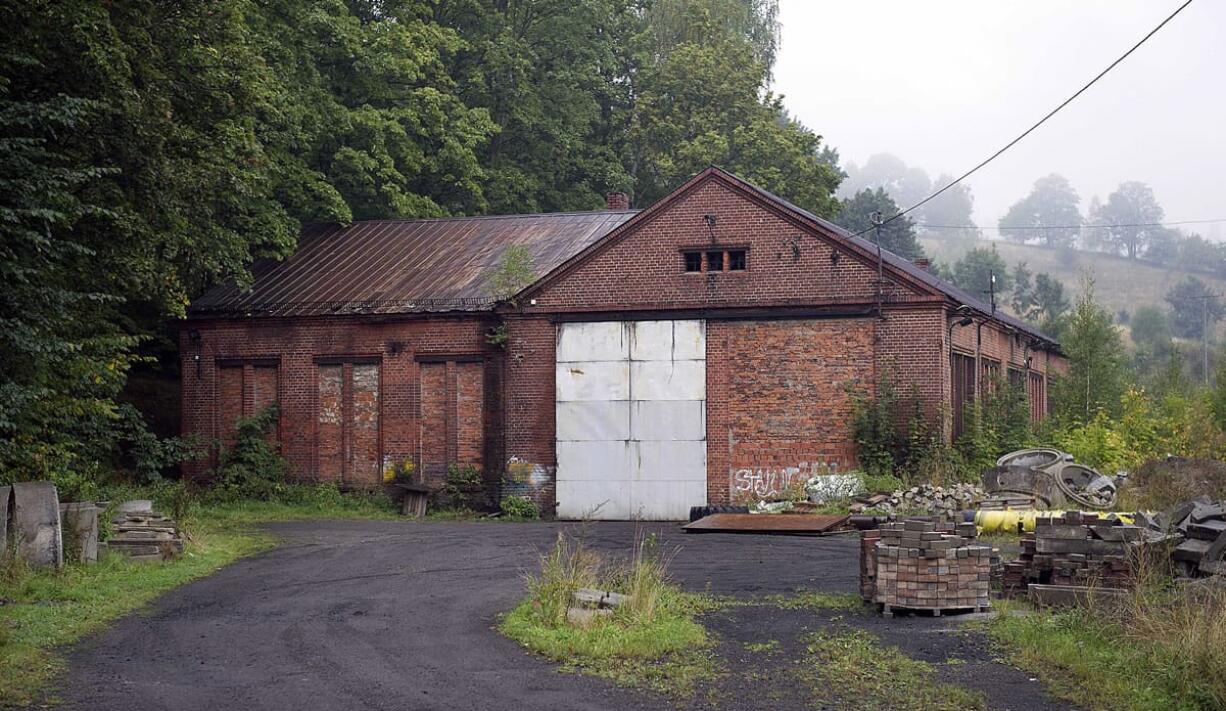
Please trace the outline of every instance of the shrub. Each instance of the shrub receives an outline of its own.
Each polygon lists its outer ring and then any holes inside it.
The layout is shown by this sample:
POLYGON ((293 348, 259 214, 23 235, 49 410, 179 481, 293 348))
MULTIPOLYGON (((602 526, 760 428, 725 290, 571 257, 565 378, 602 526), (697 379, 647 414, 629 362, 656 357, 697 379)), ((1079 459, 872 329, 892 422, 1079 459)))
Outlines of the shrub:
POLYGON ((439 507, 445 509, 470 509, 484 508, 486 504, 485 488, 481 470, 474 465, 453 464, 449 465, 446 479, 444 485, 439 493, 439 507))
POLYGON ((274 500, 285 488, 283 477, 288 465, 277 451, 275 443, 269 441, 268 432, 279 416, 279 407, 274 403, 252 417, 239 419, 236 424, 236 432, 233 445, 223 450, 216 474, 216 485, 212 494, 216 499, 251 499, 267 501, 274 500))
POLYGON ((538 506, 525 496, 510 496, 503 499, 500 504, 500 509, 505 516, 511 518, 535 520, 540 516, 538 506))

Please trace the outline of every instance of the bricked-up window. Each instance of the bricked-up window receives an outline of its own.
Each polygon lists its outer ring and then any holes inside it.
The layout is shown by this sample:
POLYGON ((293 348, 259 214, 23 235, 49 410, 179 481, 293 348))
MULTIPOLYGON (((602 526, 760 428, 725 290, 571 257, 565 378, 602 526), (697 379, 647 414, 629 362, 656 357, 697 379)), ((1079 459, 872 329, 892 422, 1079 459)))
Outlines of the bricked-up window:
POLYGON ((728 253, 728 270, 733 271, 744 271, 747 267, 746 250, 730 250, 728 253))
POLYGON ((684 272, 702 272, 702 252, 692 251, 694 252, 683 252, 684 272))
POLYGON ((724 252, 720 251, 707 251, 707 269, 709 272, 724 271, 724 252))

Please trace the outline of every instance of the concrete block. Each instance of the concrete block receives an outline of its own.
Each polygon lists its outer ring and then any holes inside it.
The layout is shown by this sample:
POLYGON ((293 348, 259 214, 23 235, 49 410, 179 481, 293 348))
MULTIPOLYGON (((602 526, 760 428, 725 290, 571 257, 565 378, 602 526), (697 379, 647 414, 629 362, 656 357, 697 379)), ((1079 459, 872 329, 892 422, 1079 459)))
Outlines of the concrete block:
POLYGON ((585 480, 580 481, 559 479, 556 484, 557 500, 557 516, 562 519, 578 520, 593 519, 620 520, 630 520, 630 492, 625 479, 613 481, 585 480))
POLYGON ((633 401, 629 404, 631 409, 629 438, 642 441, 652 440, 657 441, 679 440, 700 441, 706 438, 705 402, 700 400, 674 400, 672 401, 633 401))
POLYGON ((702 441, 644 441, 631 443, 631 478, 637 481, 662 481, 666 480, 706 482, 706 442, 702 441))
POLYGON ((11 486, 0 486, 0 554, 8 550, 8 532, 10 511, 11 495, 11 486))
POLYGON ((9 535, 15 537, 17 553, 33 567, 61 567, 63 563, 60 511, 57 492, 53 482, 23 482, 12 484, 12 524, 9 535))
POLYGON ((639 400, 706 400, 706 372, 705 361, 635 361, 630 364, 630 399, 639 400))
POLYGON ((559 325, 555 355, 556 363, 626 360, 629 356, 629 341, 628 324, 624 322, 593 322, 589 323, 568 323, 559 325))
POLYGON ((594 361, 590 362, 560 363, 555 366, 556 400, 560 402, 571 401, 609 401, 630 399, 630 364, 626 361, 594 361))
POLYGON ((98 556, 99 530, 98 519, 100 512, 94 503, 67 503, 60 506, 65 558, 89 564, 96 563, 98 556))
POLYGON ((556 444, 558 466, 557 473, 557 481, 626 481, 633 477, 634 463, 638 456, 634 443, 627 441, 561 441, 556 444))
POLYGON ((570 607, 567 611, 567 621, 571 624, 581 626, 586 626, 592 624, 597 620, 612 615, 612 609, 600 608, 593 609, 584 607, 570 607))
POLYGON ((628 440, 632 438, 631 427, 631 403, 625 400, 617 401, 592 401, 557 402, 556 410, 557 441, 607 441, 628 440))
POLYGON ((705 322, 698 320, 679 320, 677 321, 642 321, 631 324, 630 349, 630 359, 645 361, 701 360, 705 359, 705 322))

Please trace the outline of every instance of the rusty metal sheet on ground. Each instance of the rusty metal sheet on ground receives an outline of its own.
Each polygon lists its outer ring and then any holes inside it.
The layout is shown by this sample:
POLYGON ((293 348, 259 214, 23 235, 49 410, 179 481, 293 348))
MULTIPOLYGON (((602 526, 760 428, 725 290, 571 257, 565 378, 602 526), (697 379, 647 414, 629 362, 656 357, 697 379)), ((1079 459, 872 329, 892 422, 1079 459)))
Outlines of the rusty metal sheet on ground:
POLYGON ((710 515, 681 527, 688 533, 751 533, 771 535, 820 535, 842 529, 851 516, 845 515, 771 514, 738 514, 726 513, 710 515))

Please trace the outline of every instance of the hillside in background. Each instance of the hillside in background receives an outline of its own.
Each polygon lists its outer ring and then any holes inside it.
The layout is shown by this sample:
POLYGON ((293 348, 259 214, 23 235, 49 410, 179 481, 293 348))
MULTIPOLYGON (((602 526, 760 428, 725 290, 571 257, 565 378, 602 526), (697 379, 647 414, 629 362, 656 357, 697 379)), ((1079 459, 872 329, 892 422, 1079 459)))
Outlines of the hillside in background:
POLYGON ((1080 251, 1058 251, 1034 245, 1022 245, 1005 241, 971 240, 954 240, 924 237, 920 240, 928 255, 938 262, 950 265, 971 248, 982 246, 994 246, 1010 268, 1020 262, 1025 262, 1033 273, 1045 272, 1062 281, 1072 300, 1080 291, 1080 274, 1087 269, 1094 276, 1096 299, 1111 313, 1116 316, 1122 311, 1132 314, 1140 306, 1155 305, 1168 310, 1169 305, 1164 298, 1168 290, 1186 276, 1194 276, 1219 293, 1226 293, 1226 280, 1204 274, 1163 267, 1103 253, 1080 251))

